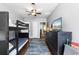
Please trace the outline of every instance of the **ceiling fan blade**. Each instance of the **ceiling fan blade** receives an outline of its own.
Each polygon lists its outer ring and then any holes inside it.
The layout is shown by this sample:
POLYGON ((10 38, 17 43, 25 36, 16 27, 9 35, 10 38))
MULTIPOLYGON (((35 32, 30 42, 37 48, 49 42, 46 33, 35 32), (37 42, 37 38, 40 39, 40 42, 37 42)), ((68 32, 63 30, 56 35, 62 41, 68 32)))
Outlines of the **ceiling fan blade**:
POLYGON ((37 12, 36 14, 41 14, 41 12, 37 12))
POLYGON ((35 9, 36 9, 36 4, 35 3, 31 3, 32 8, 35 9))
POLYGON ((32 14, 27 14, 30 15, 32 14))
POLYGON ((35 3, 30 3, 33 5, 35 5, 35 3))
POLYGON ((26 10, 25 12, 29 12, 29 13, 31 12, 26 10))
POLYGON ((36 16, 38 15, 33 15, 36 16))

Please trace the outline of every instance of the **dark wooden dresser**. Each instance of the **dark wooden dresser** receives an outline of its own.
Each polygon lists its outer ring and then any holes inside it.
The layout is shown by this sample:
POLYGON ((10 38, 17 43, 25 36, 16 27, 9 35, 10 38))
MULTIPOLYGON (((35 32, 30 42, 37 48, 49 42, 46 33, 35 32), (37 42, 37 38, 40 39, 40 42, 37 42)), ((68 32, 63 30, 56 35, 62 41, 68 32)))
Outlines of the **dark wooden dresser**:
POLYGON ((71 32, 63 32, 63 31, 51 31, 46 33, 46 43, 47 43, 48 47, 50 49, 52 55, 63 55, 63 52, 64 52, 64 44, 67 44, 67 39, 69 39, 69 41, 71 41, 71 38, 68 37, 72 37, 68 35, 71 35, 71 32), (68 34, 68 33, 70 33, 70 34, 68 34), (67 33, 67 34, 66 33, 67 33))

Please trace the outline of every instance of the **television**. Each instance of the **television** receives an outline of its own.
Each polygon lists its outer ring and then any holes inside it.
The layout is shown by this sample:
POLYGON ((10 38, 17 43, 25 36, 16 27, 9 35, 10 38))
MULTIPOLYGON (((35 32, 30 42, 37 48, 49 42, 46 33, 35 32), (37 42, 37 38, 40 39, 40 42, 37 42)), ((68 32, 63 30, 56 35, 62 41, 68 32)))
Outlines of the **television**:
POLYGON ((53 30, 58 30, 56 31, 62 30, 62 17, 58 18, 56 20, 52 21, 52 26, 53 30))

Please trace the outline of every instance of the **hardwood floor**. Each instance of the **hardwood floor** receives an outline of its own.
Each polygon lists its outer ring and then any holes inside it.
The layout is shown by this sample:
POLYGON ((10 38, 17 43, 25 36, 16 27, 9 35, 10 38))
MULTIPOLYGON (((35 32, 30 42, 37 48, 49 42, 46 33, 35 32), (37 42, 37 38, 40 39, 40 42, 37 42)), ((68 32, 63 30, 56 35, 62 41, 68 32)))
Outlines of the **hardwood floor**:
POLYGON ((19 55, 24 55, 26 52, 29 46, 29 40, 21 50, 19 53, 19 55))
POLYGON ((25 55, 25 53, 26 53, 31 41, 31 39, 29 39, 29 40, 21 50, 19 53, 19 55, 25 55))

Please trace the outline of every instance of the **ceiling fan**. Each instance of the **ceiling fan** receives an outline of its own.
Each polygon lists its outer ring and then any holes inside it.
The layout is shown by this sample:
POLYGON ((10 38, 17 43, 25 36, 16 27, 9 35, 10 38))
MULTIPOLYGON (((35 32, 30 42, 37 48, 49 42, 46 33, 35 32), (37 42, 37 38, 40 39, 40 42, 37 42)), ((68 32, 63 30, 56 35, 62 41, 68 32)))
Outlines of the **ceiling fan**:
POLYGON ((35 3, 31 3, 32 9, 28 11, 27 9, 26 12, 28 12, 28 15, 37 16, 37 15, 41 15, 41 12, 37 12, 36 5, 35 3))

